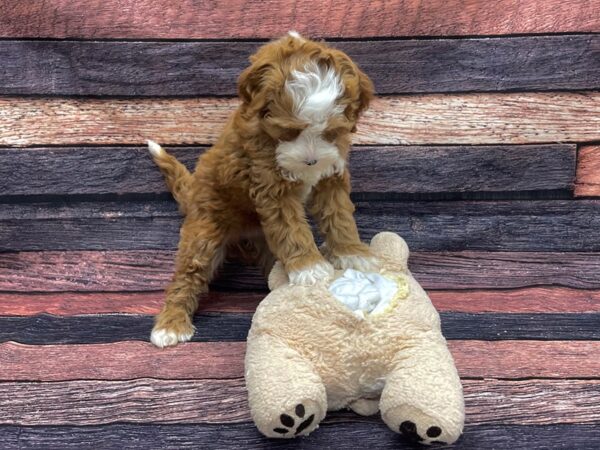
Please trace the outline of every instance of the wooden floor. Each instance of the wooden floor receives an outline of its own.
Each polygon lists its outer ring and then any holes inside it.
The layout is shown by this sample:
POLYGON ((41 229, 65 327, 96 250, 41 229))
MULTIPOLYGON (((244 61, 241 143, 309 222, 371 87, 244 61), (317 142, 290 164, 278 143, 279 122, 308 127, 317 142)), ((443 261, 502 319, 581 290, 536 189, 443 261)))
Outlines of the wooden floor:
POLYGON ((600 0, 446 1, 395 0, 334 2, 233 0, 228 2, 180 1, 57 0, 52 2, 0 2, 0 449, 309 448, 410 448, 409 444, 386 428, 379 417, 364 418, 349 412, 332 413, 310 437, 291 442, 264 440, 251 423, 243 380, 244 343, 254 308, 266 294, 266 284, 255 269, 228 263, 198 312, 193 342, 160 351, 148 342, 153 316, 159 309, 172 271, 180 217, 142 143, 149 137, 166 145, 190 167, 216 136, 235 105, 236 79, 250 55, 263 41, 294 29, 309 36, 324 37, 349 53, 374 80, 379 96, 359 128, 351 158, 356 218, 364 240, 385 229, 401 233, 412 248, 410 267, 437 307, 464 386, 467 415, 465 433, 453 449, 600 449, 600 0))

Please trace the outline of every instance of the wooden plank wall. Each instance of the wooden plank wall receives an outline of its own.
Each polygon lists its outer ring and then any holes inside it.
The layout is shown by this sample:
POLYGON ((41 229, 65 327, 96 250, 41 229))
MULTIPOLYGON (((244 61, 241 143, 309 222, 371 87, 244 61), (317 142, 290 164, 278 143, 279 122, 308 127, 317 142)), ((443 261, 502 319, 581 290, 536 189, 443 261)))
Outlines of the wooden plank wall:
MULTIPOLYGON (((400 232, 412 247, 411 268, 437 307, 464 385, 467 411, 466 433, 453 448, 600 448, 600 0, 459 1, 361 0, 343 2, 234 0, 229 2, 193 1, 58 0, 51 2, 0 0, 0 412, 1 448, 243 448, 288 447, 263 440, 251 423, 243 382, 244 342, 253 310, 266 293, 266 284, 255 269, 228 264, 198 311, 194 342, 161 351, 148 344, 152 315, 159 310, 172 267, 180 217, 142 143, 149 136, 169 146, 189 167, 215 138, 237 103, 235 82, 249 55, 264 41, 294 29, 308 36, 325 38, 350 54, 373 79, 379 95, 359 128, 351 158, 358 225, 365 240, 383 228, 400 232)), ((329 415, 321 429, 300 443, 302 448, 405 448, 406 442, 386 429, 378 417, 365 418, 342 412, 329 415)))

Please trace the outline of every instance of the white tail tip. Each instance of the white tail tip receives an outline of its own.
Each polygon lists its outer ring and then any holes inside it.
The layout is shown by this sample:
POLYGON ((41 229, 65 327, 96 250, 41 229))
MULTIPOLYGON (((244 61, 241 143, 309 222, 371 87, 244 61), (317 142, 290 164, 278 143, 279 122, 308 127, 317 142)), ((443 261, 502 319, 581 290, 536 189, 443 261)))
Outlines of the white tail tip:
POLYGON ((157 143, 151 140, 147 140, 148 147, 150 152, 153 157, 157 157, 163 154, 165 152, 164 151, 161 146, 157 143))
POLYGON ((297 32, 292 30, 288 32, 288 35, 294 38, 299 40, 304 41, 304 40, 300 34, 297 32))

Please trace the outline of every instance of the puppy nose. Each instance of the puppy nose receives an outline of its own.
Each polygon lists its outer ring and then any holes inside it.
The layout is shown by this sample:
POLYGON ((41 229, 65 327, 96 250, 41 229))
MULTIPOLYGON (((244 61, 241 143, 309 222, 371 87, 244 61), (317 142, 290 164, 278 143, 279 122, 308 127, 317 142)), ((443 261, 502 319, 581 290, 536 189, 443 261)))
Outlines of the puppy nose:
POLYGON ((317 162, 317 160, 315 159, 310 159, 312 160, 307 160, 305 161, 306 165, 311 166, 315 165, 317 162))

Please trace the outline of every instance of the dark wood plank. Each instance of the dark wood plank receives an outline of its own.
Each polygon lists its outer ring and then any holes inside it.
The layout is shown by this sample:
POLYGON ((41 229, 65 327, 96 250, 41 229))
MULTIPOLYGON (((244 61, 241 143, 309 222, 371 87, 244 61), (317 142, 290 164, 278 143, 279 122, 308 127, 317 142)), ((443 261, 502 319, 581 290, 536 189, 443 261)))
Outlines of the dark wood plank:
POLYGON ((600 146, 585 146, 578 149, 577 168, 575 191, 575 196, 600 196, 600 146))
MULTIPOLYGON (((519 313, 489 313, 481 314, 450 312, 441 312, 442 331, 446 339, 458 340, 463 339, 490 340, 600 340, 600 313, 586 313, 572 314, 550 313, 525 314, 519 313)), ((63 344, 89 344, 112 343, 122 341, 149 341, 150 334, 154 321, 153 316, 141 315, 94 315, 63 317, 41 315, 21 317, 0 317, 0 342, 12 341, 32 345, 63 344)), ((195 316, 194 321, 196 332, 192 338, 192 342, 211 342, 244 341, 248 334, 252 317, 251 313, 203 313, 195 316)))
MULTIPOLYGON (((210 380, 167 380, 139 379, 124 381, 72 381, 48 383, 16 382, 0 382, 0 395, 3 399, 3 413, 0 424, 40 426, 55 425, 93 425, 119 422, 124 423, 214 423, 229 424, 251 421, 244 379, 210 380)), ((483 380, 462 380, 466 411, 466 421, 470 426, 510 424, 523 425, 552 424, 559 418, 561 423, 597 423, 600 412, 600 380, 534 380, 514 381, 489 379, 483 380)), ((380 418, 374 417, 372 423, 380 423, 380 418)))
MULTIPOLYGON (((413 251, 505 251, 600 252, 600 200, 576 201, 507 201, 487 202, 483 201, 429 202, 357 202, 355 217, 362 239, 366 240, 382 230, 394 231, 403 236, 413 251)), ((72 203, 65 200, 59 203, 8 204, 0 210, 0 251, 67 250, 100 250, 173 249, 177 245, 181 219, 173 201, 86 202, 72 203)))
MULTIPOLYGON (((137 291, 159 291, 164 289, 170 280, 174 266, 175 252, 169 251, 138 250, 134 251, 89 251, 0 253, 0 291, 28 293, 75 291, 86 292, 101 291, 108 292, 137 291)), ((534 286, 552 285, 584 289, 600 289, 600 253, 502 252, 478 252, 467 251, 438 253, 422 252, 412 252, 409 263, 410 269, 425 289, 448 290, 481 289, 510 289, 534 286)), ((267 291, 266 281, 257 268, 235 264, 226 264, 213 284, 213 289, 229 292, 241 290, 267 291)), ((595 298, 584 297, 586 304, 595 298)))
MULTIPOLYGON (((419 145, 442 144, 529 144, 567 142, 587 142, 600 140, 600 92, 446 94, 382 97, 374 101, 358 128, 354 144, 419 145)), ((83 145, 139 145, 151 138, 164 145, 185 144, 211 144, 216 140, 230 114, 237 105, 237 100, 221 98, 169 99, 70 99, 3 97, 0 101, 0 109, 4 113, 0 122, 0 146, 83 145)))
MULTIPOLYGON (((255 42, 111 42, 69 41, 8 41, 0 41, 0 59, 4 61, 3 76, 0 80, 0 94, 12 95, 183 96, 237 96, 236 79, 248 62, 248 58, 262 44, 255 42)), ((491 39, 432 39, 335 42, 331 44, 347 52, 373 80, 377 92, 381 95, 443 92, 529 90, 590 90, 600 88, 600 36, 594 35, 532 36, 491 39)))
POLYGON ((57 0, 45 2, 1 0, 0 6, 4 13, 0 36, 11 37, 90 38, 145 38, 191 39, 240 38, 273 38, 293 30, 315 36, 350 37, 404 36, 489 35, 540 33, 593 32, 600 30, 600 22, 596 13, 600 5, 597 0, 534 0, 516 3, 510 0, 498 0, 485 5, 477 1, 449 0, 445 2, 425 2, 418 0, 394 0, 383 2, 368 0, 328 4, 326 8, 318 8, 312 0, 300 0, 290 3, 283 0, 272 0, 267 3, 244 0, 229 1, 225 4, 200 1, 185 0, 177 2, 162 0, 123 3, 116 0, 57 0), (94 11, 93 15, 81 15, 84 10, 94 11))
MULTIPOLYGON (((575 175, 576 146, 571 145, 521 146, 467 146, 361 147, 355 147, 350 155, 353 192, 402 193, 420 193, 548 190, 572 189, 575 175)), ((145 147, 115 148, 84 148, 0 149, 0 190, 2 196, 27 195, 42 195, 166 193, 167 189, 160 173, 150 158, 145 147)), ((198 157, 206 148, 169 149, 170 151, 192 170, 198 157)))
MULTIPOLYGON (((429 296, 438 311, 477 313, 491 312, 502 313, 600 313, 600 290, 563 288, 559 287, 533 287, 529 288, 496 290, 455 290, 429 291, 429 296)), ((163 291, 140 292, 0 292, 0 316, 31 316, 41 314, 50 314, 58 316, 72 316, 90 314, 157 314, 161 309, 165 296, 163 291)), ((202 297, 198 313, 213 312, 254 312, 258 304, 265 296, 266 292, 226 292, 212 291, 202 297)), ((43 289, 43 285, 37 284, 37 289, 43 289)))
MULTIPOLYGON (((184 343, 173 348, 159 349, 146 342, 123 342, 104 344, 60 345, 28 345, 11 342, 0 343, 0 381, 32 381, 99 380, 125 380, 137 378, 178 379, 240 378, 244 376, 243 362, 245 351, 245 342, 184 343)), ((597 378, 600 371, 600 341, 493 341, 453 340, 448 343, 460 375, 464 378, 525 378, 532 377, 555 378, 597 378)))
MULTIPOLYGON (((415 445, 388 429, 383 422, 369 418, 332 413, 318 430, 301 440, 267 440, 260 434, 252 423, 233 424, 161 425, 120 424, 99 426, 48 426, 32 427, 5 425, 0 427, 0 436, 5 450, 52 448, 79 450, 85 448, 112 450, 116 448, 139 449, 157 448, 166 449, 197 449, 204 445, 221 450, 233 448, 256 449, 293 449, 314 450, 342 448, 374 448, 383 450, 414 449, 415 445)), ((546 450, 550 448, 597 449, 600 445, 600 428, 595 424, 553 424, 532 426, 502 425, 467 426, 461 438, 455 445, 443 448, 466 449, 488 448, 498 450, 511 450, 515 448, 526 448, 530 450, 546 450)))

